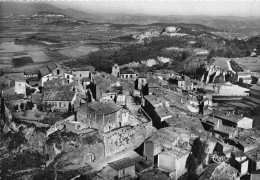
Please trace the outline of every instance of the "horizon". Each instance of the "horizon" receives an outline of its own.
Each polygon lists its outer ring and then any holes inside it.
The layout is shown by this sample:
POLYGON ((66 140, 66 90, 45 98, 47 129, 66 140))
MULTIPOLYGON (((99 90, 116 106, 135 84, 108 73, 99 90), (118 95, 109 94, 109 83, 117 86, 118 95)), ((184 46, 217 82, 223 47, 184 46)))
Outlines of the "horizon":
POLYGON ((211 16, 226 17, 224 16, 233 17, 260 17, 260 1, 197 1, 175 1, 116 1, 57 1, 50 1, 42 2, 53 5, 62 9, 70 8, 88 13, 101 14, 116 14, 135 15, 142 14, 140 15, 157 16, 211 16))

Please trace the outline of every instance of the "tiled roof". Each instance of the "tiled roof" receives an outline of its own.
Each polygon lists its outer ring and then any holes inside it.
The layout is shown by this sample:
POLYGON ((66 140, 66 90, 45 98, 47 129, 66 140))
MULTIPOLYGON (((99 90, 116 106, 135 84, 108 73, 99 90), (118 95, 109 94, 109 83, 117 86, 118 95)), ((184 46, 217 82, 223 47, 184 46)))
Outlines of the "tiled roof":
POLYGON ((3 74, 16 73, 24 73, 24 70, 19 68, 14 68, 6 67, 2 69, 3 74))
POLYGON ((95 68, 92 66, 84 66, 86 67, 72 68, 71 67, 71 71, 95 71, 95 68))
POLYGON ((236 123, 242 119, 245 117, 229 113, 225 114, 223 112, 219 111, 213 111, 215 112, 211 113, 211 116, 222 119, 236 123))
POLYGON ((4 94, 4 99, 5 101, 9 101, 16 100, 25 99, 23 94, 12 95, 8 94, 4 94))
POLYGON ((43 67, 45 68, 42 68, 39 70, 41 75, 44 76, 51 73, 51 72, 47 67, 43 67))
POLYGON ((51 91, 53 92, 48 92, 44 93, 43 97, 43 101, 71 101, 73 98, 75 94, 75 92, 71 91, 51 91))
POLYGON ((49 63, 48 66, 47 66, 50 71, 52 71, 58 67, 57 64, 52 62, 53 63, 49 63))
POLYGON ((233 174, 236 174, 237 172, 237 170, 235 168, 224 162, 220 163, 217 163, 208 165, 205 171, 201 177, 200 180, 233 180, 233 174))
POLYGON ((93 112, 91 113, 102 114, 110 114, 117 111, 121 109, 121 107, 116 105, 113 100, 106 100, 108 101, 103 101, 101 102, 97 101, 86 104, 79 108, 78 109, 78 113, 93 112))
POLYGON ((109 163, 109 166, 118 171, 122 170, 129 167, 135 166, 135 163, 129 158, 126 158, 119 160, 109 163))
POLYGON ((124 70, 121 72, 119 73, 124 74, 136 74, 133 70, 129 69, 128 70, 124 70))

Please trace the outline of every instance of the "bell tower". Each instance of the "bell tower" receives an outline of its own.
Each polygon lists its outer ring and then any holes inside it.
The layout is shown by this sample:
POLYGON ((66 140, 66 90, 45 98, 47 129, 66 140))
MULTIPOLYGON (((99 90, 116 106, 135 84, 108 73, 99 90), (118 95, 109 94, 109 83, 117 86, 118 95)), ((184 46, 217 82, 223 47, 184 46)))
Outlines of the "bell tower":
POLYGON ((120 77, 120 68, 118 64, 114 64, 114 66, 112 68, 112 75, 117 78, 120 77))

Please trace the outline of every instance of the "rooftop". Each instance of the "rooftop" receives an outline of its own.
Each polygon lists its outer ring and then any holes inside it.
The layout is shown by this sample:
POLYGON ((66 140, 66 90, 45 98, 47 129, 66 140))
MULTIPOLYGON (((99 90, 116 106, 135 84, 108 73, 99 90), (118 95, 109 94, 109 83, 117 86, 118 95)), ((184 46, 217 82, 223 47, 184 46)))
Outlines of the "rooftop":
POLYGON ((247 152, 246 151, 247 156, 254 161, 258 161, 256 162, 260 161, 260 148, 258 148, 251 151, 247 152))
POLYGON ((43 101, 72 101, 73 97, 75 96, 75 92, 71 91, 50 91, 52 92, 48 92, 44 93, 43 97, 43 101))
POLYGON ((109 163, 109 166, 118 171, 122 170, 129 167, 135 166, 135 163, 129 158, 126 158, 119 160, 109 163))
POLYGON ((136 74, 133 70, 129 69, 125 70, 121 70, 123 71, 119 73, 123 74, 136 74))
POLYGON ((15 68, 5 67, 2 69, 3 74, 16 73, 24 73, 24 70, 19 68, 15 68))
POLYGON ((51 71, 47 68, 49 67, 46 67, 42 68, 39 70, 42 77, 43 76, 44 76, 51 73, 51 71))
POLYGON ((211 116, 222 119, 236 123, 244 118, 244 117, 239 115, 228 113, 224 114, 226 113, 219 111, 213 111, 215 112, 211 113, 211 116))
POLYGON ((236 174, 237 174, 237 170, 235 168, 224 162, 220 163, 216 163, 208 165, 205 171, 201 177, 200 180, 233 180, 233 175, 236 174))
POLYGON ((84 66, 86 67, 72 68, 71 67, 71 71, 93 71, 96 69, 92 66, 84 66))
POLYGON ((121 107, 115 104, 113 100, 106 100, 108 101, 103 101, 101 102, 97 101, 89 103, 84 105, 79 108, 78 109, 78 113, 83 113, 90 112, 98 114, 110 114, 120 110, 121 108, 121 107))

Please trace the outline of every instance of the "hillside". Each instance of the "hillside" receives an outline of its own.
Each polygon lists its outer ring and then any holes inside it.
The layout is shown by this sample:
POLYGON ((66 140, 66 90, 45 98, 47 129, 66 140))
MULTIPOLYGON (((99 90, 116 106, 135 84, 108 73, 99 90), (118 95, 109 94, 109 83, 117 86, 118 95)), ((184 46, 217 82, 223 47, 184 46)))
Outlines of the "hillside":
POLYGON ((52 5, 44 3, 26 3, 8 2, 0 2, 0 16, 3 17, 9 16, 14 14, 23 15, 29 15, 36 14, 40 12, 53 12, 63 14, 77 19, 82 18, 91 19, 93 20, 97 18, 95 15, 90 14, 80 11, 73 9, 62 9, 52 5))

